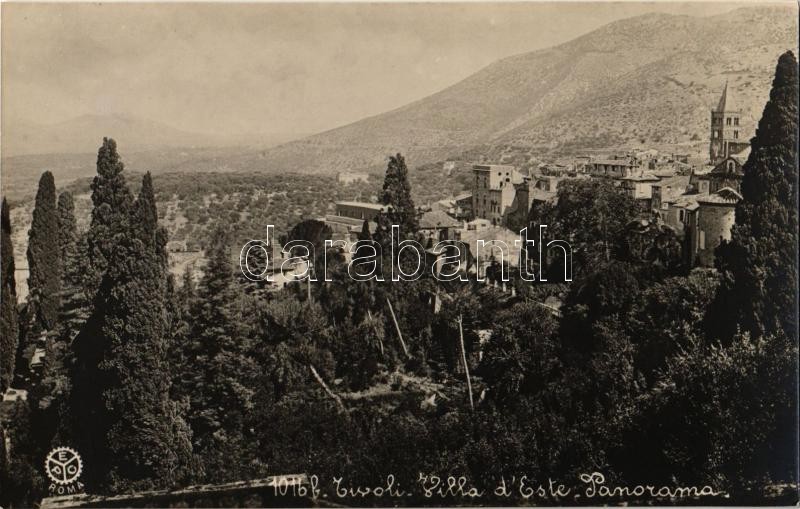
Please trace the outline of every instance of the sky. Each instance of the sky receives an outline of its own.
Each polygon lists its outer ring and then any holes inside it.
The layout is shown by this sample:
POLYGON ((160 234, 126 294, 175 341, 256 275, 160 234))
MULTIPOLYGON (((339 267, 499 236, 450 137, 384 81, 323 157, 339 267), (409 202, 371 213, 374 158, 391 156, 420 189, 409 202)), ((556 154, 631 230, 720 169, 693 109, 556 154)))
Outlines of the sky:
POLYGON ((81 115, 121 114, 155 120, 186 131, 201 133, 275 133, 300 135, 323 131, 399 107, 448 87, 498 59, 563 43, 615 20, 652 12, 704 16, 722 13, 740 6, 729 3, 520 3, 375 4, 369 3, 334 4, 284 3, 214 4, 208 3, 2 4, 2 111, 4 128, 13 128, 14 122, 41 124, 59 123, 81 115))

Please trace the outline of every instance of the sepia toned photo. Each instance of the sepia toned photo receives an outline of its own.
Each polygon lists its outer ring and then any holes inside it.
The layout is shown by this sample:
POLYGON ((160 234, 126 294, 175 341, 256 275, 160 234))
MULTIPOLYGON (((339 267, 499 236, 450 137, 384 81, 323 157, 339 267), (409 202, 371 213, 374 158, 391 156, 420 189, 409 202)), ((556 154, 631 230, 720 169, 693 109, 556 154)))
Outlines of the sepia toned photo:
POLYGON ((2 1, 0 16, 0 188, 2 196, 0 343, 0 508, 285 507, 798 506, 798 2, 355 2, 51 3, 2 1))

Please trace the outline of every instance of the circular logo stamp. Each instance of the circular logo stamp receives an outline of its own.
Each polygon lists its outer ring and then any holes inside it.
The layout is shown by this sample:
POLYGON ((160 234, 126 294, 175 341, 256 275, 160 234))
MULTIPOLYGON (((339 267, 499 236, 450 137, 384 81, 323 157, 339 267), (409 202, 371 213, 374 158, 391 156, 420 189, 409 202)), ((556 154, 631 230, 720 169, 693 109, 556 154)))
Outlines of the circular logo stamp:
POLYGON ((68 447, 57 447, 48 454, 45 461, 45 469, 48 476, 54 483, 61 485, 68 485, 76 481, 81 476, 83 465, 81 459, 77 451, 68 447))

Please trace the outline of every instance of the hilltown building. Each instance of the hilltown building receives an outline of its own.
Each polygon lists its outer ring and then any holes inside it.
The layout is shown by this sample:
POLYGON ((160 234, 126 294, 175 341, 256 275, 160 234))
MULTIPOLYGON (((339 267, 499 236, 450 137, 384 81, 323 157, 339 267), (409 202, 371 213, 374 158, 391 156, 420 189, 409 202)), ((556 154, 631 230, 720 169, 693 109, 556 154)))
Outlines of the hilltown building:
MULTIPOLYGON (((653 149, 639 150, 625 154, 599 157, 583 157, 538 164, 536 174, 524 174, 510 164, 474 164, 472 192, 437 202, 420 219, 421 231, 429 241, 454 240, 465 234, 494 227, 502 227, 517 230, 526 225, 530 210, 538 203, 555 201, 559 183, 566 178, 609 178, 625 193, 635 200, 643 212, 655 212, 661 222, 683 239, 685 262, 690 265, 714 266, 714 249, 724 240, 729 239, 736 204, 741 198, 741 183, 744 164, 749 154, 749 143, 743 140, 745 125, 742 112, 734 102, 731 92, 726 84, 716 107, 712 110, 709 146, 709 155, 713 165, 699 170, 689 154, 662 154, 653 149)), ((354 240, 366 220, 373 231, 375 216, 386 208, 381 205, 361 202, 336 202, 336 214, 326 216, 326 222, 340 238, 345 237, 354 240)), ((448 162, 446 169, 452 170, 457 166, 448 162)))
POLYGON ((472 193, 466 192, 468 193, 462 193, 454 197, 440 200, 431 205, 430 208, 440 210, 448 214, 459 221, 468 221, 473 218, 472 207, 472 193))
POLYGON ((445 240, 457 240, 461 237, 459 230, 463 224, 448 214, 440 210, 433 209, 427 212, 423 213, 419 219, 419 230, 425 241, 423 244, 426 248, 435 243, 445 240))
POLYGON ((325 216, 325 222, 331 229, 335 238, 339 238, 347 240, 356 236, 360 233, 363 227, 364 221, 368 221, 368 227, 372 233, 375 229, 375 218, 381 212, 386 210, 385 206, 378 204, 366 202, 348 201, 340 201, 335 203, 335 214, 330 214, 325 216))
POLYGON ((711 111, 710 141, 709 150, 709 160, 711 164, 716 166, 719 162, 731 155, 737 154, 749 147, 749 142, 744 135, 745 126, 743 112, 735 101, 726 81, 717 107, 711 111))
POLYGON ((685 225, 685 245, 688 249, 688 262, 693 266, 697 265, 708 267, 714 266, 714 251, 722 242, 731 240, 731 230, 735 220, 735 205, 743 198, 738 192, 730 188, 726 187, 713 193, 705 195, 698 195, 695 201, 696 206, 692 206, 687 209, 685 225))
POLYGON ((638 165, 634 158, 625 156, 606 159, 599 159, 588 162, 585 166, 586 171, 593 177, 622 178, 631 176, 637 173, 638 165))
POLYGON ((732 227, 735 221, 735 206, 741 199, 741 181, 744 175, 743 167, 750 152, 749 144, 741 139, 743 126, 741 110, 734 106, 726 83, 716 110, 712 110, 709 155, 714 167, 711 171, 693 172, 689 177, 677 176, 662 180, 652 185, 652 209, 657 212, 666 225, 672 227, 684 240, 684 260, 690 266, 714 267, 714 250, 724 241, 730 240, 732 227))
POLYGON ((652 188, 654 184, 660 182, 660 178, 652 174, 642 175, 633 175, 621 178, 619 185, 623 192, 635 200, 641 209, 646 211, 651 209, 652 188))
POLYGON ((548 175, 529 176, 521 174, 514 166, 506 165, 479 165, 473 166, 474 180, 472 199, 473 206, 472 212, 475 220, 485 220, 495 226, 504 226, 517 230, 526 223, 530 209, 537 202, 544 203, 555 198, 557 185, 564 177, 548 175))
POLYGON ((743 167, 750 153, 750 146, 736 154, 727 156, 719 160, 711 171, 702 175, 698 176, 698 187, 701 192, 708 192, 713 193, 723 188, 727 187, 733 189, 738 192, 741 192, 741 181, 744 175, 743 167))
POLYGON ((515 185, 523 182, 523 176, 512 165, 489 165, 479 164, 473 166, 474 181, 473 190, 473 213, 476 218, 489 220, 494 225, 501 225, 508 210, 512 205, 516 196, 515 185))

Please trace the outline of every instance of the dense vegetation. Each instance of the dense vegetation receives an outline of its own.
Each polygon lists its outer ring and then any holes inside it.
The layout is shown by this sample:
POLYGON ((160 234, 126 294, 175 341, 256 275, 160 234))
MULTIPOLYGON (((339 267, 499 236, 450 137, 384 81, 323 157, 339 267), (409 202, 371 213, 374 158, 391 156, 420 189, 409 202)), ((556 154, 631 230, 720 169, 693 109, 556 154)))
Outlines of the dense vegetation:
MULTIPOLYGON (((797 305, 793 296, 757 291, 739 267, 683 272, 663 260, 633 257, 626 227, 639 215, 631 199, 609 185, 585 179, 562 186, 554 206, 531 212, 531 227, 546 213, 555 232, 575 232, 576 273, 572 284, 515 282, 516 295, 479 283, 441 283, 430 277, 398 282, 354 282, 342 258, 332 256, 332 281, 262 293, 238 282, 229 252, 233 221, 218 213, 205 241, 206 266, 197 285, 188 271, 179 286, 166 271, 166 236, 156 204, 158 182, 145 175, 136 198, 127 185, 114 141, 106 139, 99 152, 91 229, 78 240, 87 248, 55 249, 68 259, 52 263, 103 269, 76 285, 59 272, 73 292, 91 294, 93 300, 62 299, 58 319, 37 325, 47 336, 48 362, 28 403, 17 405, 8 426, 13 446, 11 464, 1 473, 2 504, 32 504, 46 493, 40 460, 52 445, 76 444, 85 458, 87 491, 105 493, 221 482, 299 472, 319 475, 327 491, 333 477, 345 476, 347 485, 376 486, 391 474, 409 493, 400 504, 519 504, 520 475, 546 486, 549 477, 574 489, 583 473, 601 472, 613 485, 710 486, 732 498, 690 499, 692 503, 761 502, 780 484, 797 481, 790 429, 795 429, 797 349, 794 322, 780 319, 797 305), (451 493, 427 500, 419 488, 420 475, 463 476, 486 495, 473 500, 451 493), (742 327, 731 332, 716 325, 711 309, 730 291, 759 313, 734 315, 742 327), (560 315, 541 304, 552 293, 564 298, 560 315), (509 484, 509 498, 493 492, 502 478, 509 484)), ((737 222, 732 245, 780 240, 796 247, 796 151, 791 130, 769 127, 797 110, 797 62, 789 52, 779 62, 772 94, 746 166, 749 176, 737 222), (753 229, 755 221, 769 221, 769 213, 787 220, 774 228, 753 229), (772 197, 769 207, 759 208, 756 188, 772 197), (778 153, 784 166, 769 166, 778 153)), ((400 155, 389 162, 382 201, 403 225, 403 236, 414 237, 413 200, 404 161, 400 155)), ((749 258, 751 274, 781 275, 797 284, 795 258, 749 258)), ((314 222, 302 222, 286 236, 317 241, 330 232, 314 222)), ((268 201, 293 195, 276 180, 261 196, 268 201)), ((188 180, 180 185, 186 197, 214 192, 188 180)), ((386 498, 347 498, 347 505, 387 505, 386 498)), ((541 503, 585 503, 546 495, 541 503)), ((251 202, 244 208, 258 222, 259 205, 251 202)), ((644 495, 627 501, 653 502, 644 495)))

